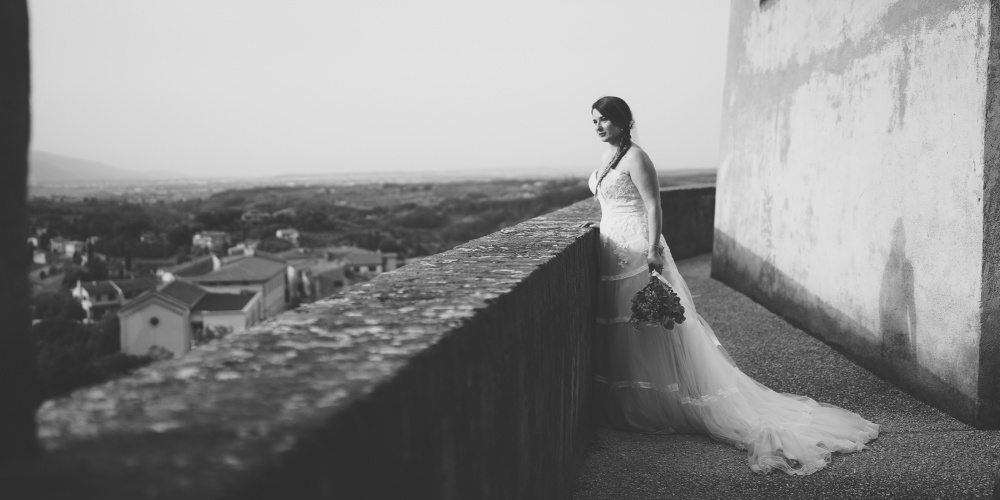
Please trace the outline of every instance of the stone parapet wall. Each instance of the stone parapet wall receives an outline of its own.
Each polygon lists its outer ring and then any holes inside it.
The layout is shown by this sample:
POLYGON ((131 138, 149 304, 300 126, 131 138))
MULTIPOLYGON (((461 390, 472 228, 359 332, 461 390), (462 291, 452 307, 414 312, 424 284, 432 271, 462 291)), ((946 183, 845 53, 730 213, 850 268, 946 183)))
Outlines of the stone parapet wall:
POLYGON ((43 405, 38 415, 40 437, 48 452, 41 459, 18 463, 0 473, 0 498, 41 498, 308 498, 566 498, 591 430, 588 404, 591 384, 590 352, 594 321, 598 245, 596 231, 575 227, 581 220, 596 220, 597 205, 589 200, 509 228, 391 272, 335 298, 314 303, 170 361, 157 363, 132 375, 43 405))
MULTIPOLYGON (((591 345, 596 307, 598 231, 576 227, 581 222, 600 218, 596 202, 586 200, 390 272, 333 298, 309 304, 222 340, 196 348, 184 357, 157 363, 120 379, 46 403, 38 412, 39 434, 46 451, 41 457, 22 460, 0 470, 0 498, 86 499, 219 498, 255 499, 392 498, 569 498, 585 444, 591 439, 591 345)), ((665 225, 680 253, 707 250, 702 236, 713 228, 706 214, 714 189, 664 189, 665 225)))
POLYGON ((715 185, 696 185, 665 188, 661 190, 661 204, 663 212, 663 234, 674 259, 682 259, 710 252, 712 251, 715 208, 715 185))

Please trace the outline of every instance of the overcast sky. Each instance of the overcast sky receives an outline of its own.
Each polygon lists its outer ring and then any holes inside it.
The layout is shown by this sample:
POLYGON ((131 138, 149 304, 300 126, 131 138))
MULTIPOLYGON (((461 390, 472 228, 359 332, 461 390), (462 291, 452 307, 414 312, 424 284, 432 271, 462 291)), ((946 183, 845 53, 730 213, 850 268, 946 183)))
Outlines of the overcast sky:
POLYGON ((639 139, 659 169, 717 167, 729 0, 503 0, 342 1, 307 0, 30 0, 33 83, 33 148, 136 170, 168 170, 190 175, 266 175, 305 173, 553 168, 585 174, 598 165, 604 145, 597 140, 590 121, 590 104, 601 95, 617 95, 629 102, 635 114, 639 139))

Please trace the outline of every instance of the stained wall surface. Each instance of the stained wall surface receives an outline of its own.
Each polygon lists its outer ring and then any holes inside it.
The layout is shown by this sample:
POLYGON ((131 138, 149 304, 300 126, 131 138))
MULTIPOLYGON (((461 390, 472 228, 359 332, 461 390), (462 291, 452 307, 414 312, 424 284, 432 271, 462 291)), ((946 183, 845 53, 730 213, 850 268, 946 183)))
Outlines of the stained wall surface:
POLYGON ((984 221, 984 141, 991 12, 989 0, 886 0, 844 1, 733 0, 716 205, 713 274, 840 348, 869 368, 966 419, 975 418, 979 379, 984 221))

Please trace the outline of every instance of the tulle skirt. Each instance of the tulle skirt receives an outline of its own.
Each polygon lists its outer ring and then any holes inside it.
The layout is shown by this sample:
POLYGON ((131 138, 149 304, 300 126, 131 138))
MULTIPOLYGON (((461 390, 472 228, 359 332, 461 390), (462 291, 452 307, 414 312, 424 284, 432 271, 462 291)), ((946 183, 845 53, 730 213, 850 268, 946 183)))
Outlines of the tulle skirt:
POLYGON ((802 396, 778 393, 753 380, 739 369, 718 341, 709 324, 698 315, 689 290, 667 250, 664 276, 677 293, 685 310, 686 321, 670 330, 659 326, 635 328, 628 323, 633 295, 649 282, 644 241, 631 250, 623 242, 602 236, 603 245, 596 346, 594 355, 596 408, 598 424, 626 430, 675 433, 700 433, 747 451, 749 467, 755 472, 764 473, 777 469, 789 474, 806 475, 826 467, 832 452, 853 452, 863 450, 867 442, 877 437, 880 427, 852 412, 802 396))

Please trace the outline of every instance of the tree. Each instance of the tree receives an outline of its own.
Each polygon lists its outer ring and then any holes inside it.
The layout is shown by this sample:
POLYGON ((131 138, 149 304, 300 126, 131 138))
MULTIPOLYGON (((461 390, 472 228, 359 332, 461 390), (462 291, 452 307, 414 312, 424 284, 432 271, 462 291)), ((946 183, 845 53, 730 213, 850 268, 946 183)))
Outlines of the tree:
POLYGON ((39 244, 39 248, 47 250, 50 246, 51 241, 51 237, 47 231, 38 237, 39 244))
POLYGON ((71 296, 71 294, 65 291, 58 292, 46 292, 36 295, 32 300, 34 319, 60 319, 74 321, 80 321, 86 317, 86 313, 79 302, 71 296))
POLYGON ((109 276, 107 263, 102 260, 91 256, 88 261, 86 267, 86 275, 87 281, 104 280, 108 279, 109 276))
POLYGON ((93 358, 98 358, 115 354, 120 353, 121 349, 120 338, 120 322, 117 314, 108 311, 98 322, 91 325, 87 346, 87 350, 93 358))
POLYGON ((130 356, 119 352, 117 316, 107 316, 98 323, 89 327, 77 322, 60 319, 45 319, 32 326, 31 334, 36 346, 36 361, 41 387, 41 395, 43 399, 60 396, 78 388, 102 382, 149 363, 153 359, 148 356, 130 356))
POLYGON ((181 224, 171 228, 171 229, 167 231, 167 238, 168 244, 175 248, 183 247, 191 244, 194 233, 194 229, 190 226, 185 224, 181 224))
POLYGON ((274 237, 270 237, 262 240, 258 243, 257 249, 266 252, 277 253, 296 248, 292 242, 274 237))

